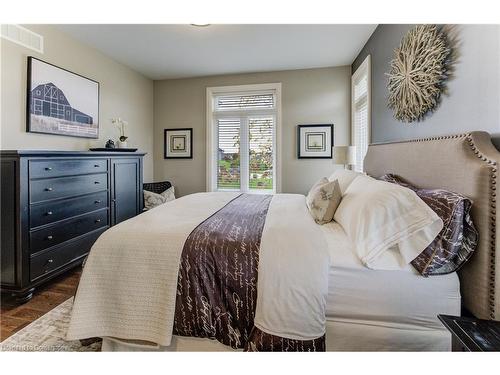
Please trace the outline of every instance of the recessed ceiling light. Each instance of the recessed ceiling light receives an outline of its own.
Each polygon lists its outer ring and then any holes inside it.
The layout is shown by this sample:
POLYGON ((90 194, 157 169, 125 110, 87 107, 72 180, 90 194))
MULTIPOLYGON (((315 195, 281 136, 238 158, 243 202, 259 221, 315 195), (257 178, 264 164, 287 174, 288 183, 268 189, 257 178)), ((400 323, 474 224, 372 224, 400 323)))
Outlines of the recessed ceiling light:
POLYGON ((200 27, 206 27, 211 25, 207 23, 208 24, 198 24, 192 23, 194 24, 190 24, 191 26, 200 27))

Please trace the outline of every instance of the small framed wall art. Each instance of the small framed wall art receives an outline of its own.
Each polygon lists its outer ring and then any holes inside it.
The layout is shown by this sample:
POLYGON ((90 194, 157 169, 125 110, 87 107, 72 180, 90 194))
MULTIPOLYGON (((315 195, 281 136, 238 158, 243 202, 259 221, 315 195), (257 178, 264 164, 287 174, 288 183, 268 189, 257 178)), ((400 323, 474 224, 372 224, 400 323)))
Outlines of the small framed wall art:
POLYGON ((26 127, 28 132, 60 135, 89 138, 98 138, 99 134, 99 83, 93 80, 30 56, 28 60, 27 87, 27 123, 26 127))
POLYGON ((314 124, 312 125, 298 125, 297 134, 297 143, 298 159, 332 159, 333 131, 333 124, 314 124))
POLYGON ((192 146, 193 140, 192 136, 193 130, 192 128, 174 128, 170 129, 164 129, 164 159, 176 159, 183 158, 188 159, 192 158, 192 146))

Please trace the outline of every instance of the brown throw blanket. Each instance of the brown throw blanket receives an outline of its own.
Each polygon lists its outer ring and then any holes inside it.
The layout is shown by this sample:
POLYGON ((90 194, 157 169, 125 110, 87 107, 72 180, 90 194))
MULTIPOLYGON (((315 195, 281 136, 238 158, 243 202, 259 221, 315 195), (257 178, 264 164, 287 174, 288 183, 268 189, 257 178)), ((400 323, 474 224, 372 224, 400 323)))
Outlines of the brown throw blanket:
POLYGON ((179 336, 200 337, 214 339, 235 349, 242 348, 249 351, 325 351, 325 336, 312 340, 303 341, 278 337, 264 332, 253 326, 256 306, 259 253, 261 237, 272 195, 262 195, 242 194, 229 203, 194 229, 187 239, 183 248, 179 271, 173 333, 179 336))

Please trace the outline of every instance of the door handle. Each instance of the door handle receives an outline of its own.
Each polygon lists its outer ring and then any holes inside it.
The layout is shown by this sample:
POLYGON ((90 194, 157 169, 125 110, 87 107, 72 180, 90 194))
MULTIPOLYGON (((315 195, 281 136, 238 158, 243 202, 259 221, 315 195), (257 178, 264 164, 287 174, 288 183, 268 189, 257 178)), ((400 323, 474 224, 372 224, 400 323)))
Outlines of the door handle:
POLYGON ((45 214, 48 216, 52 215, 54 213, 51 211, 49 211, 45 214))
POLYGON ((45 238, 48 240, 52 240, 53 238, 53 236, 51 235, 49 235, 45 238))
POLYGON ((94 184, 100 184, 100 182, 98 181, 94 181, 94 184))
POLYGON ((44 191, 50 191, 48 192, 53 191, 53 188, 49 187, 48 187, 44 189, 46 190, 44 191))
POLYGON ((52 169, 52 167, 45 167, 46 172, 47 171, 51 171, 52 169))
POLYGON ((103 201, 99 200, 95 200, 95 202, 93 203, 98 204, 102 202, 103 201))
POLYGON ((95 223, 100 223, 101 221, 101 219, 97 219, 96 218, 95 223))

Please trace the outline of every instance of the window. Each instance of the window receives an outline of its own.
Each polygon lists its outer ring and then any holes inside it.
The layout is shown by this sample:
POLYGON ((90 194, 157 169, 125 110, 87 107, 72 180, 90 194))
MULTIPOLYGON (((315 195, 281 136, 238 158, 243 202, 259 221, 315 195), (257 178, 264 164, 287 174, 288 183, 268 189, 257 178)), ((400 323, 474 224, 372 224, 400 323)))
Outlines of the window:
POLYGON ((369 145, 371 133, 371 94, 370 90, 371 74, 371 58, 369 54, 353 75, 351 87, 352 103, 352 126, 351 131, 352 139, 352 143, 356 148, 354 169, 359 172, 363 172, 363 162, 369 145))
POLYGON ((207 191, 237 191, 257 193, 261 192, 270 193, 279 191, 280 183, 279 163, 280 105, 281 84, 264 84, 260 85, 230 86, 207 89, 207 191))

